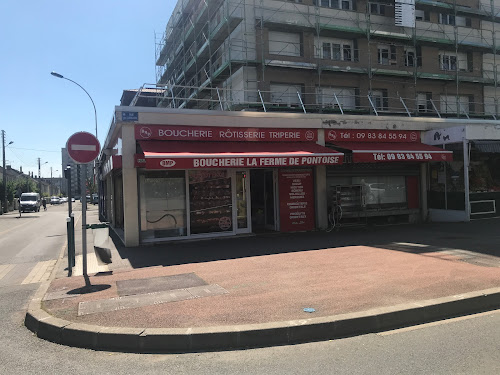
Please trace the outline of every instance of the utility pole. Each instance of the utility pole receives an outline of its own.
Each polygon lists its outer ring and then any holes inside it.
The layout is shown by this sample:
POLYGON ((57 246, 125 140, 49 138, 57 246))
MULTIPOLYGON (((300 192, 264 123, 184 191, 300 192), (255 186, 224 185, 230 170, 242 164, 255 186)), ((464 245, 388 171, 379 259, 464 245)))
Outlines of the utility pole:
POLYGON ((38 160, 38 174, 39 186, 39 190, 40 196, 42 196, 41 179, 41 162, 40 158, 36 159, 38 160))
POLYGON ((7 211, 7 190, 6 177, 5 148, 5 131, 3 130, 0 132, 2 133, 3 161, 3 178, 4 194, 2 198, 3 204, 3 209, 2 213, 7 211))

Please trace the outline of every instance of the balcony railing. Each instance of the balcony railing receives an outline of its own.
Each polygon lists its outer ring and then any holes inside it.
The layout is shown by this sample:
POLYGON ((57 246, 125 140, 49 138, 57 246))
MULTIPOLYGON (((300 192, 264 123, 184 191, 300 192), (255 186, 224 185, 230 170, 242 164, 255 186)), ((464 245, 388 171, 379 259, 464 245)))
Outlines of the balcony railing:
MULTIPOLYGON (((155 92, 157 106, 165 108, 181 108, 209 110, 320 113, 326 114, 361 115, 423 117, 444 117, 461 118, 496 119, 500 117, 500 105, 498 97, 486 96, 480 101, 467 94, 451 95, 443 95, 439 94, 423 97, 414 97, 390 96, 383 90, 360 94, 358 89, 353 88, 334 92, 331 88, 309 87, 305 86, 299 87, 282 85, 274 91, 264 90, 239 90, 220 87, 210 87, 209 72, 204 70, 197 86, 144 84, 143 88, 150 88, 147 98, 151 98, 151 92, 155 92)), ((189 83, 195 83, 194 78, 189 83)), ((137 96, 142 96, 140 91, 137 96)))

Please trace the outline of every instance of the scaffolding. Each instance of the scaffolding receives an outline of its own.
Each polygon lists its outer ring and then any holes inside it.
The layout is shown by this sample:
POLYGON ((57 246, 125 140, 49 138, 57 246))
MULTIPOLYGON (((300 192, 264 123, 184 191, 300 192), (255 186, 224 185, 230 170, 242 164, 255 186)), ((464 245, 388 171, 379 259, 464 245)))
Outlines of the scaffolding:
POLYGON ((450 0, 446 1, 416 0, 416 8, 420 12, 414 28, 394 25, 393 1, 278 0, 179 0, 163 34, 156 36, 156 84, 146 85, 137 92, 137 97, 156 88, 156 105, 160 107, 224 110, 295 111, 328 113, 421 116, 480 117, 498 118, 497 25, 500 20, 499 0, 465 1, 450 0), (339 49, 332 40, 346 41, 339 49), (434 49, 432 54, 421 54, 423 49, 434 49), (360 83, 351 87, 345 84, 346 80, 360 83))

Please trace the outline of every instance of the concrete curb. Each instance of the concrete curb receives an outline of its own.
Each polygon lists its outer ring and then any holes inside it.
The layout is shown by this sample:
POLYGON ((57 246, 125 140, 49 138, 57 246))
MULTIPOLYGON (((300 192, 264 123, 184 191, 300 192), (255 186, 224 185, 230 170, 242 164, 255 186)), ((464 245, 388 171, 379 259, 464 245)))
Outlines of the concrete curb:
POLYGON ((46 282, 39 288, 30 304, 25 317, 25 326, 40 338, 65 345, 100 350, 111 350, 129 352, 159 352, 164 353, 221 350, 273 346, 334 339, 371 333, 425 323, 433 321, 492 310, 500 308, 500 288, 495 288, 395 306, 378 308, 360 312, 331 316, 271 323, 231 326, 187 328, 183 329, 102 327, 72 322, 53 317, 41 308, 41 301, 50 284, 46 282))

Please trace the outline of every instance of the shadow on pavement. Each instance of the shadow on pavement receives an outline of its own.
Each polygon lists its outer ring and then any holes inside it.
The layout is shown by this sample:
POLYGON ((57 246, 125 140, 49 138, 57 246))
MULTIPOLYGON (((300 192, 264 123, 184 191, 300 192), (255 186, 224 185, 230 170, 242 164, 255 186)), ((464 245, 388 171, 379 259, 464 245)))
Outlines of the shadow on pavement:
POLYGON ((409 252, 418 254, 453 249, 460 249, 500 257, 500 235, 497 230, 500 226, 500 219, 477 220, 469 223, 438 223, 385 226, 371 226, 351 228, 343 228, 338 231, 326 232, 322 231, 298 233, 278 233, 239 237, 229 237, 205 240, 166 243, 126 248, 111 230, 110 235, 121 258, 128 260, 133 268, 139 268, 155 266, 165 266, 216 261, 221 260, 249 257, 350 246, 368 246, 397 251, 409 252))

